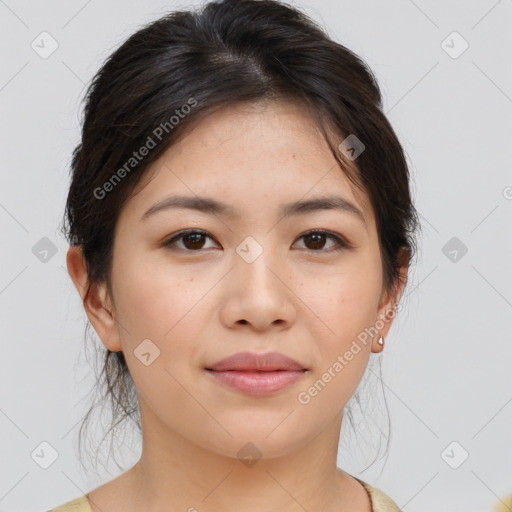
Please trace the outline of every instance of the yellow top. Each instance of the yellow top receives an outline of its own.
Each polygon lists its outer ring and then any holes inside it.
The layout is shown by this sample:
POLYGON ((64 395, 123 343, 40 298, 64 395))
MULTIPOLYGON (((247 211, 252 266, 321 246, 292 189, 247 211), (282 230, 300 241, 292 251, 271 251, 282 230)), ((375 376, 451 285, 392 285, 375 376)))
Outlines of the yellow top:
MULTIPOLYGON (((372 512, 400 512, 399 508, 394 501, 381 491, 378 489, 371 486, 365 482, 355 477, 353 477, 361 483, 368 493, 372 504, 372 512)), ((47 512, 93 512, 88 500, 87 494, 68 502, 47 512)))

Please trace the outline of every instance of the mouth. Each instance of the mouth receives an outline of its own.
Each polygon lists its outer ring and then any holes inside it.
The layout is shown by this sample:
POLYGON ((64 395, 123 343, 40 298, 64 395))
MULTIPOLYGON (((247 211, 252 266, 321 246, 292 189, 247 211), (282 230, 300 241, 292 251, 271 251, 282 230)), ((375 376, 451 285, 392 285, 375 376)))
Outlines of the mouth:
POLYGON ((277 393, 300 379, 308 370, 302 364, 283 354, 276 352, 259 353, 251 352, 239 352, 223 359, 205 369, 213 378, 216 382, 242 393, 254 396, 263 396, 277 393))
POLYGON ((250 370, 218 370, 206 369, 207 371, 217 383, 247 395, 254 396, 265 396, 274 394, 284 389, 299 380, 307 371, 306 369, 298 370, 274 370, 270 371, 250 370))

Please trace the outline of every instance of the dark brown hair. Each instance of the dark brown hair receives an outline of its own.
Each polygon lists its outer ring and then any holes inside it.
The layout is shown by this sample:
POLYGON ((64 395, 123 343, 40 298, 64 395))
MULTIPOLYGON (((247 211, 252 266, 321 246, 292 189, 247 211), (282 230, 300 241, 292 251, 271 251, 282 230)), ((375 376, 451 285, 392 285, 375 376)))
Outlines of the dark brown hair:
MULTIPOLYGON (((410 262, 416 251, 415 233, 419 228, 418 216, 412 202, 409 187, 409 171, 401 144, 382 110, 382 98, 376 79, 366 63, 344 46, 335 42, 312 20, 296 8, 275 0, 222 0, 208 3, 198 10, 172 12, 138 30, 112 53, 95 76, 86 93, 81 138, 71 160, 71 179, 63 230, 70 244, 82 247, 90 284, 106 283, 110 292, 114 229, 120 211, 151 164, 180 136, 210 113, 239 102, 253 102, 287 98, 303 104, 323 134, 341 169, 357 188, 367 193, 376 218, 386 290, 399 285, 401 266, 410 262), (355 135, 365 150, 353 161, 337 147, 348 135, 355 135), (152 146, 143 159, 133 157, 143 146, 152 146)), ((141 430, 137 395, 122 352, 106 350, 95 390, 104 390, 102 400, 110 399, 112 410, 112 431, 123 419, 131 418, 141 430)), ((89 410, 80 432, 87 421, 95 403, 89 410)))

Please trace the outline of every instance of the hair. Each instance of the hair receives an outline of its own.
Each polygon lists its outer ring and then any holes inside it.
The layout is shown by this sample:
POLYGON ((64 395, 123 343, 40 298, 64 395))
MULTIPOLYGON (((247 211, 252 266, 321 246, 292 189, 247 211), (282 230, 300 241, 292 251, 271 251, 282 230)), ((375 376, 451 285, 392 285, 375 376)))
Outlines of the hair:
MULTIPOLYGON (((420 227, 409 189, 410 175, 403 148, 382 110, 382 98, 376 78, 366 63, 349 49, 333 41, 321 27, 298 9, 277 0, 221 0, 207 3, 197 10, 171 12, 139 29, 108 57, 89 85, 84 99, 81 139, 71 158, 71 181, 67 200, 63 231, 70 245, 80 245, 88 274, 86 297, 94 283, 105 283, 112 297, 111 274, 115 226, 121 210, 148 169, 176 140, 208 115, 228 106, 283 99, 296 101, 305 107, 324 137, 340 168, 355 187, 368 195, 376 220, 382 263, 384 287, 392 291, 401 281, 400 267, 409 265, 416 252, 416 232, 420 227), (338 145, 349 135, 355 135, 364 145, 364 150, 355 160, 348 158, 338 145), (153 146, 144 158, 136 159, 133 154, 144 146, 149 147, 153 146)), ((103 364, 93 389, 104 392, 100 402, 110 401, 112 417, 111 431, 123 420, 131 418, 142 432, 137 393, 122 352, 113 352, 101 345, 103 364)), ((93 409, 98 403, 92 404, 80 428, 80 439, 93 409)), ((347 414, 352 425, 351 411, 347 414)))

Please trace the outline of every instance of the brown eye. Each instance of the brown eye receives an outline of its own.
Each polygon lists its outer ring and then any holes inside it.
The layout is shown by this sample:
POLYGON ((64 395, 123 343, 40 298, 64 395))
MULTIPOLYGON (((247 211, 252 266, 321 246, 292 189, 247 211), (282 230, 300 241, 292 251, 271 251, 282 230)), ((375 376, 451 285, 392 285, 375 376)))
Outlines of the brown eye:
POLYGON ((187 234, 182 237, 184 245, 187 249, 201 249, 204 244, 204 235, 200 233, 190 233, 192 234, 187 234))
POLYGON ((315 250, 322 249, 326 241, 326 235, 322 233, 310 233, 312 234, 305 235, 304 240, 306 241, 310 241, 312 245, 307 247, 315 250))
MULTIPOLYGON (((298 238, 304 240, 306 250, 313 252, 333 252, 352 247, 346 242, 340 237, 332 233, 322 230, 315 230, 304 234, 298 238), (331 245, 326 250, 325 246, 331 240, 331 245)), ((203 249, 208 249, 213 247, 205 247, 206 239, 214 240, 207 232, 200 230, 189 230, 180 232, 172 237, 162 245, 172 250, 187 252, 199 252, 203 249)))
POLYGON ((164 243, 164 245, 173 249, 177 246, 177 249, 191 252, 198 251, 204 248, 205 244, 205 239, 209 238, 212 239, 206 232, 199 230, 191 230, 187 231, 183 231, 174 236, 170 239, 164 243), (176 242, 181 241, 181 248, 176 242))
POLYGON ((334 247, 323 251, 324 252, 331 252, 343 249, 349 247, 348 243, 344 242, 340 237, 331 233, 321 230, 314 230, 316 231, 311 231, 301 236, 305 243, 306 249, 310 250, 314 252, 319 252, 323 250, 327 241, 330 240, 334 241, 334 247))

